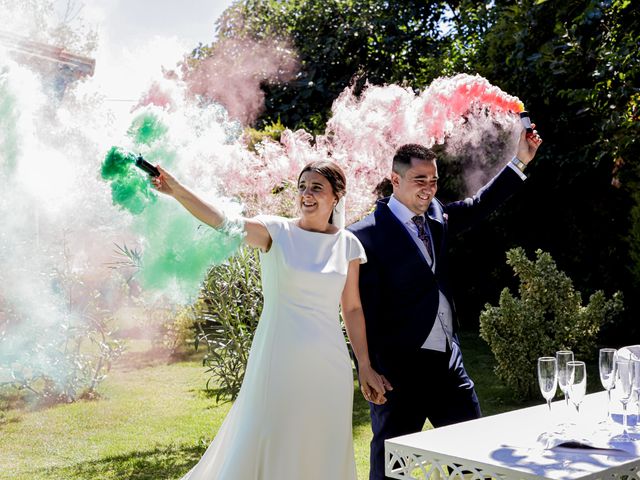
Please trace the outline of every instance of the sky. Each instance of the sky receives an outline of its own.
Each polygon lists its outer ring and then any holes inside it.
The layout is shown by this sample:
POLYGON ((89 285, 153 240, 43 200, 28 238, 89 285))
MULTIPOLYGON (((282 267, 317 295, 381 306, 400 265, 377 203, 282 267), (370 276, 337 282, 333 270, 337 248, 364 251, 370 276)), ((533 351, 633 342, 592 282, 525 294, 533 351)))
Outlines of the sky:
POLYGON ((216 19, 235 0, 56 0, 56 7, 63 11, 69 1, 77 8, 82 5, 81 16, 99 33, 99 44, 94 56, 96 60, 95 80, 101 85, 101 90, 109 102, 127 104, 128 108, 138 100, 141 94, 152 80, 160 75, 162 65, 169 69, 175 67, 176 62, 200 43, 208 44, 214 39, 216 19))
MULTIPOLYGON (((198 42, 209 43, 213 38, 215 21, 224 10, 234 1, 232 0, 82 0, 84 7, 84 14, 94 21, 99 22, 110 44, 114 47, 125 47, 142 42, 155 36, 168 37, 174 36, 188 44, 195 46, 198 42)), ((67 0, 58 0, 59 5, 66 5, 67 0)))

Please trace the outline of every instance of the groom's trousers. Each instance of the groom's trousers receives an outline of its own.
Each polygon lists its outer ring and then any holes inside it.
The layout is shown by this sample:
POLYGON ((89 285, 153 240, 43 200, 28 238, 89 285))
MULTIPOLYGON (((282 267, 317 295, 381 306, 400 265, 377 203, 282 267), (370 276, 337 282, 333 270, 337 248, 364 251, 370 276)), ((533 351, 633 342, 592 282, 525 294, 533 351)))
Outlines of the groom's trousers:
POLYGON ((403 352, 396 357, 390 356, 391 362, 378 358, 375 363, 379 373, 384 375, 394 388, 386 394, 387 402, 383 405, 370 404, 373 436, 370 453, 370 480, 385 480, 385 462, 384 441, 389 438, 421 431, 427 417, 434 428, 481 417, 480 407, 473 383, 465 370, 459 346, 454 342, 451 350, 448 346, 446 353, 422 349, 408 354, 403 352))

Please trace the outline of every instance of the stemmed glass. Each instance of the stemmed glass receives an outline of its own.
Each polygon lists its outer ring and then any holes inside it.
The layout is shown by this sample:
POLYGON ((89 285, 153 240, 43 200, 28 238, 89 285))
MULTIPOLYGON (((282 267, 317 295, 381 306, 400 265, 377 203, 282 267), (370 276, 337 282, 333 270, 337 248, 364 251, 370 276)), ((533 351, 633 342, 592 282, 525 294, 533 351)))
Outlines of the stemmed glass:
POLYGON ((556 394, 557 386, 557 360, 553 357, 540 357, 538 360, 538 378, 540 390, 547 403, 550 413, 551 411, 551 401, 556 394))
POLYGON ((610 348, 603 348, 599 350, 599 370, 600 380, 603 387, 607 392, 608 401, 607 406, 607 415, 605 420, 599 423, 608 424, 612 423, 610 414, 611 394, 611 389, 615 386, 616 372, 616 349, 610 348))
POLYGON ((558 377, 558 385, 563 393, 564 395, 565 401, 567 408, 569 405, 569 399, 567 390, 568 388, 569 373, 567 367, 568 362, 573 361, 574 357, 573 352, 566 350, 556 352, 557 365, 558 377))
POLYGON ((581 361, 571 361, 566 363, 569 374, 568 389, 568 395, 571 402, 576 408, 576 411, 579 416, 579 407, 586 394, 587 375, 585 362, 581 361))
POLYGON ((552 435, 550 432, 551 420, 551 401, 556 394, 558 373, 557 366, 557 362, 556 358, 547 356, 538 358, 537 373, 538 371, 538 381, 541 393, 545 400, 546 400, 549 411, 549 427, 546 433, 540 434, 539 439, 545 442, 545 445, 547 445, 552 435))
POLYGON ((616 391, 619 391, 620 399, 623 406, 623 433, 615 436, 612 440, 619 442, 628 442, 632 440, 627 431, 628 427, 627 406, 632 394, 634 381, 634 370, 632 360, 618 358, 616 361, 616 391))
POLYGON ((635 426, 636 433, 640 427, 640 360, 632 357, 631 363, 632 361, 633 377, 632 392, 635 393, 635 396, 637 404, 636 427, 635 426))

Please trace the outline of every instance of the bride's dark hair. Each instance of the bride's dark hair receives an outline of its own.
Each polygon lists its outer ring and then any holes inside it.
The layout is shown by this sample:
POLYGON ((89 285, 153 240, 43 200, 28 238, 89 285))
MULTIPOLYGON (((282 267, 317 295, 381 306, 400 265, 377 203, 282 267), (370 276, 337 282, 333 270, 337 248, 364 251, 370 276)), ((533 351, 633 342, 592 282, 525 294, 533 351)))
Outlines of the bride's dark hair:
POLYGON ((339 165, 331 161, 322 160, 324 161, 314 161, 307 164, 300 173, 298 179, 298 183, 304 173, 310 171, 315 172, 323 176, 331 184, 333 192, 339 199, 346 193, 346 178, 344 172, 339 165))

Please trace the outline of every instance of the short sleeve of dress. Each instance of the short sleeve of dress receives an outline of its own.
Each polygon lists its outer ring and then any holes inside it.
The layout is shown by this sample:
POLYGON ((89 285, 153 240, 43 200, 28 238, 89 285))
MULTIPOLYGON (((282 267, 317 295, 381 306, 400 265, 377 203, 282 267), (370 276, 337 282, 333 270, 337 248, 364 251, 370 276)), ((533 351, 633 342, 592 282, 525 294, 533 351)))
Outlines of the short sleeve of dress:
POLYGON ((364 247, 355 235, 349 231, 345 231, 348 236, 347 238, 348 246, 347 250, 348 254, 348 260, 351 261, 355 259, 359 259, 361 264, 366 263, 367 259, 364 247))
POLYGON ((263 224, 267 229, 272 239, 272 244, 275 245, 279 244, 280 240, 280 235, 283 230, 288 224, 288 220, 282 217, 271 215, 257 215, 253 219, 263 224))

